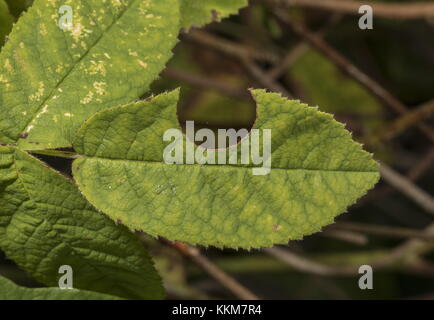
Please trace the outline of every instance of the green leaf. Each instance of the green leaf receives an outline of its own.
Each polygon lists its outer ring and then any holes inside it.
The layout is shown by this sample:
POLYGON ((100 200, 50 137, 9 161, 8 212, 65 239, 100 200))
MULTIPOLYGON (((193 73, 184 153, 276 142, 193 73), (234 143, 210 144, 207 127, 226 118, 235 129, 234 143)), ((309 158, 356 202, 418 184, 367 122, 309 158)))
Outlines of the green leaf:
POLYGON ((158 276, 149 257, 138 238, 122 226, 118 226, 104 215, 95 211, 82 196, 76 187, 63 176, 47 167, 43 163, 14 147, 4 147, 0 148, 0 246, 7 256, 15 261, 21 268, 29 273, 38 281, 48 286, 57 286, 59 277, 58 268, 63 265, 72 266, 74 274, 74 288, 90 290, 127 298, 159 299, 163 297, 163 290, 158 276))
POLYGON ((344 75, 326 58, 312 49, 307 51, 303 56, 301 56, 291 69, 291 75, 299 81, 303 87, 303 92, 307 91, 307 95, 312 104, 320 105, 322 110, 333 113, 340 112, 350 112, 358 114, 365 114, 373 116, 379 116, 378 111, 380 106, 374 97, 355 81, 344 75), (329 81, 322 81, 325 77, 329 81))
POLYGON ((89 291, 73 289, 64 290, 57 288, 43 288, 31 289, 19 286, 6 278, 0 277, 0 300, 115 300, 119 298, 104 294, 89 291))
POLYGON ((179 30, 180 16, 178 0, 161 0, 157 1, 143 0, 36 0, 33 5, 14 27, 9 41, 4 47, 0 55, 0 143, 13 144, 17 143, 20 148, 29 150, 70 146, 76 131, 87 118, 97 111, 105 108, 128 103, 138 98, 148 90, 150 84, 159 74, 172 54, 171 50, 176 43, 179 30), (59 27, 59 20, 65 14, 60 14, 59 10, 62 5, 70 5, 73 11, 72 28, 63 30, 59 27))
POLYGON ((350 133, 330 115, 296 101, 289 101, 276 94, 256 90, 252 92, 258 105, 255 129, 272 129, 272 167, 270 175, 254 176, 251 167, 244 165, 166 165, 163 160, 163 152, 167 144, 161 139, 167 129, 179 127, 176 115, 177 91, 159 96, 148 102, 141 102, 104 111, 91 118, 80 130, 74 145, 76 151, 83 156, 73 162, 73 173, 81 191, 91 203, 114 219, 119 219, 130 228, 142 230, 152 235, 195 244, 246 248, 270 246, 317 232, 323 227, 329 224, 350 205, 372 188, 379 179, 378 166, 371 156, 352 140, 350 133))
POLYGON ((7 4, 9 5, 10 11, 14 16, 18 18, 26 9, 32 5, 33 1, 34 0, 6 0, 7 4))
POLYGON ((14 20, 12 16, 10 15, 8 7, 4 0, 0 0, 0 49, 3 45, 6 37, 9 33, 11 31, 14 20))
POLYGON ((231 15, 232 14, 236 14, 240 8, 246 7, 248 4, 248 0, 181 0, 181 11, 182 17, 181 26, 188 29, 192 26, 196 26, 200 27, 213 21, 218 21, 231 15))

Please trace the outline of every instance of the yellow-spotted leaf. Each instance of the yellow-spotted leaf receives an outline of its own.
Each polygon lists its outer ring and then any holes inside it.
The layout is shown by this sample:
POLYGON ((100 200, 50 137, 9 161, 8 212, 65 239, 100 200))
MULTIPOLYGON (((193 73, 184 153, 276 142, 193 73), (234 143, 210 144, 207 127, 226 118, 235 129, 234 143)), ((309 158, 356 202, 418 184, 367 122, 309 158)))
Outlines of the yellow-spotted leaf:
POLYGON ((2 50, 0 56, 0 143, 17 145, 25 150, 65 147, 71 146, 74 134, 84 121, 97 111, 110 107, 131 102, 147 92, 149 86, 159 74, 172 54, 172 49, 176 43, 180 25, 180 5, 178 0, 36 0, 14 27, 9 40, 2 50))

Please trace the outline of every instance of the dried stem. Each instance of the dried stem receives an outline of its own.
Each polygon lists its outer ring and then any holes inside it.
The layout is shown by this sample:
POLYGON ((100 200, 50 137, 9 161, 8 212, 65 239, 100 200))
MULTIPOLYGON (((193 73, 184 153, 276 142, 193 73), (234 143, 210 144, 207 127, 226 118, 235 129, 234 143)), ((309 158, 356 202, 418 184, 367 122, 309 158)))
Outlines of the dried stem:
POLYGON ((346 230, 360 232, 368 234, 376 235, 394 238, 411 238, 427 240, 434 241, 434 235, 426 232, 422 230, 416 230, 412 229, 395 227, 374 225, 358 223, 348 222, 339 222, 327 228, 327 230, 331 229, 346 230))
MULTIPOLYGON (((417 162, 415 166, 410 169, 406 175, 407 178, 411 181, 416 181, 426 173, 434 164, 434 147, 432 147, 430 151, 419 161, 417 162)), ((366 196, 359 201, 358 205, 366 203, 376 199, 383 198, 396 190, 389 185, 387 185, 376 189, 375 193, 371 193, 366 196)))
POLYGON ((195 87, 209 89, 214 90, 224 95, 238 99, 245 100, 251 100, 251 98, 247 91, 238 90, 220 81, 217 81, 204 76, 187 73, 173 68, 168 68, 163 72, 163 76, 174 79, 183 81, 195 87))
MULTIPOLYGON (((405 115, 408 111, 407 107, 403 104, 389 92, 378 83, 354 65, 345 57, 332 47, 320 37, 310 31, 304 26, 289 19, 284 13, 274 9, 275 16, 290 27, 294 32, 307 41, 310 45, 321 53, 337 66, 341 70, 346 74, 353 78, 368 90, 384 104, 392 109, 399 114, 405 115)), ((419 123, 418 128, 434 143, 434 129, 423 123, 419 123)))
POLYGON ((272 78, 265 72, 253 61, 247 58, 242 58, 241 60, 245 67, 252 77, 262 85, 268 89, 272 91, 279 92, 286 97, 290 99, 292 98, 292 95, 281 85, 272 78))
POLYGON ((199 249, 188 245, 184 243, 178 242, 173 243, 168 241, 164 241, 169 245, 174 248, 179 252, 190 259, 213 278, 239 298, 243 300, 259 300, 259 298, 235 279, 229 275, 221 269, 200 253, 199 249))
POLYGON ((334 276, 338 275, 345 276, 352 276, 357 274, 357 270, 352 267, 340 267, 340 268, 324 265, 311 260, 296 254, 286 249, 282 249, 278 247, 263 249, 264 252, 285 263, 289 265, 295 269, 301 272, 314 274, 324 276, 334 276))
POLYGON ((426 2, 396 3, 380 3, 372 1, 337 0, 272 0, 271 2, 275 4, 285 6, 285 7, 296 6, 327 10, 346 14, 359 15, 359 8, 364 5, 372 6, 375 16, 392 19, 426 19, 434 17, 434 4, 426 2))
POLYGON ((256 60, 268 62, 273 64, 279 62, 279 56, 271 52, 266 51, 262 50, 260 51, 253 48, 244 46, 221 38, 206 32, 197 30, 193 30, 188 34, 187 39, 208 47, 212 48, 218 51, 232 56, 241 57, 245 57, 256 60))
POLYGON ((427 212, 434 215, 434 200, 431 195, 426 192, 415 185, 408 179, 404 176, 396 172, 386 165, 382 163, 380 170, 382 177, 393 187, 411 199, 421 207, 427 212))

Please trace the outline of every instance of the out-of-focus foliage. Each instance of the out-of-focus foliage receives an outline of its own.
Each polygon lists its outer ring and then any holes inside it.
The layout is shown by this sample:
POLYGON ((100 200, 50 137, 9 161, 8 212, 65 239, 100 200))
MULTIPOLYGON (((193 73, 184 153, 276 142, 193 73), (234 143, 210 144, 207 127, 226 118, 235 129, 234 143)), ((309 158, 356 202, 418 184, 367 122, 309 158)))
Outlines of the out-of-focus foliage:
POLYGON ((359 84, 341 73, 331 62, 315 51, 309 49, 290 69, 290 74, 301 87, 303 100, 313 105, 319 106, 321 110, 335 114, 350 116, 355 116, 361 123, 366 131, 378 128, 381 124, 381 105, 370 93, 359 84))
POLYGON ((10 13, 7 5, 5 1, 4 0, 0 0, 0 48, 1 48, 5 41, 7 36, 12 28, 13 22, 14 20, 10 13))

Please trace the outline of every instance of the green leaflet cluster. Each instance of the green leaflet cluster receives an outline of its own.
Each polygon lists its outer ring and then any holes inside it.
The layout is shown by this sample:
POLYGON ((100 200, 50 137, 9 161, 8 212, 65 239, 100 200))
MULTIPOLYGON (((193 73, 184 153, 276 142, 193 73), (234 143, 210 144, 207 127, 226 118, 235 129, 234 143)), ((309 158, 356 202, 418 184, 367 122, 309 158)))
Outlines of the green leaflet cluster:
MULTIPOLYGON (((0 141, 4 143, 17 143, 20 148, 27 150, 66 147, 70 147, 76 131, 84 121, 97 111, 110 107, 127 103, 140 97, 147 92, 149 86, 157 77, 172 54, 172 49, 176 43, 181 23, 196 23, 203 24, 210 19, 210 13, 214 1, 208 1, 198 6, 191 1, 181 0, 58 0, 48 1, 36 0, 34 4, 14 28, 10 36, 11 40, 4 47, 0 55, 0 114, 0 141), (59 28, 59 8, 64 5, 70 5, 73 10, 73 27, 66 30, 59 28)), ((219 4, 216 9, 222 9, 224 17, 239 7, 219 4)))
MULTIPOLYGON (((164 67, 177 40, 183 14, 188 14, 190 23, 210 21, 211 16, 207 9, 198 11, 193 16, 181 0, 152 1, 148 0, 82 0, 50 1, 36 0, 30 10, 22 17, 14 28, 9 40, 0 55, 0 246, 10 258, 39 281, 49 286, 57 286, 59 266, 67 264, 73 266, 75 287, 133 299, 162 299, 164 289, 151 261, 138 239, 124 227, 117 225, 107 217, 95 211, 71 182, 22 150, 44 149, 71 146, 76 131, 83 121, 99 110, 138 99, 149 87, 164 67), (73 28, 66 30, 59 29, 59 7, 68 4, 73 8, 73 28)), ((16 288, 5 280, 1 280, 4 291, 0 292, 7 298, 37 299, 104 298, 92 293, 51 289, 32 290, 16 288)), ((32 3, 28 0, 0 2, 0 36, 8 33, 14 19, 7 8, 17 17, 32 3)), ((228 5, 223 14, 228 15, 228 5)))
MULTIPOLYGON (((162 159, 165 146, 162 137, 166 130, 179 127, 176 113, 179 91, 163 94, 146 102, 138 101, 164 68, 177 42, 179 30, 201 25, 229 16, 248 4, 246 0, 35 0, 33 5, 18 21, 0 55, 0 248, 20 266, 44 285, 57 286, 59 265, 72 265, 74 272, 74 287, 85 291, 61 291, 54 289, 26 290, 0 278, 0 285, 8 290, 0 292, 8 298, 44 299, 77 298, 102 299, 114 297, 138 299, 159 299, 163 297, 163 288, 151 260, 138 239, 125 227, 118 225, 120 221, 131 229, 142 230, 152 235, 204 245, 248 248, 270 246, 313 233, 329 223, 375 184, 378 179, 378 166, 345 129, 330 116, 308 106, 259 90, 252 92, 258 106, 258 118, 254 128, 272 130, 272 170, 269 176, 252 176, 250 167, 243 165, 166 165, 162 159), (26 152, 72 146, 79 155, 73 165, 74 177, 79 187, 26 152), (59 28, 59 7, 69 4, 73 9, 73 27, 67 30, 59 28)), ((13 19, 4 2, 0 0, 1 21, 10 28, 13 19)), ((31 1, 25 0, 16 2, 7 0, 15 18, 31 1)))
POLYGON ((163 290, 150 258, 143 249, 140 241, 123 227, 118 226, 106 216, 95 211, 87 202, 74 185, 63 176, 47 167, 43 163, 14 147, 0 147, 0 246, 6 254, 39 281, 50 286, 57 286, 58 270, 61 265, 70 265, 74 271, 74 287, 111 294, 120 297, 136 299, 162 299, 163 290))

